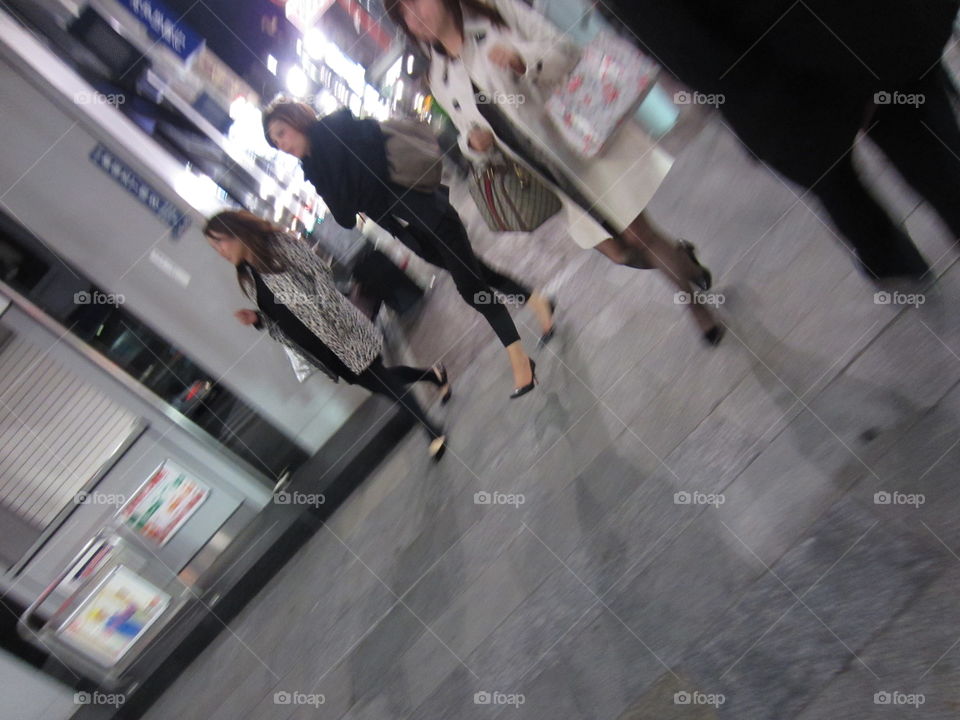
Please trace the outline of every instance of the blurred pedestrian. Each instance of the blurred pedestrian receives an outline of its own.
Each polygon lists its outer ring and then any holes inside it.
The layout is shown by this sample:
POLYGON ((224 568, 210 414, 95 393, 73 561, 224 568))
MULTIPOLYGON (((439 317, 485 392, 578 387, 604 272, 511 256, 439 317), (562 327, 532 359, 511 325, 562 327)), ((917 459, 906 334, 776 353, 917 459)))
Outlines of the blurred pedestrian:
POLYGON ((203 231, 211 246, 225 259, 235 266, 241 290, 259 308, 238 310, 234 315, 242 324, 267 329, 271 337, 295 352, 335 381, 342 378, 348 383, 390 398, 423 427, 429 438, 429 455, 435 461, 441 458, 446 448, 446 439, 442 429, 429 418, 407 386, 423 381, 436 385, 441 390, 441 401, 446 402, 452 394, 446 368, 438 364, 431 368, 385 367, 381 357, 382 337, 373 324, 336 289, 328 268, 299 240, 271 223, 245 211, 224 211, 210 218, 203 231))
POLYGON ((341 226, 354 227, 358 213, 362 212, 397 237, 427 262, 448 269, 463 300, 483 315, 505 347, 513 370, 515 388, 510 399, 521 397, 532 390, 536 384, 535 363, 524 350, 515 325, 502 300, 513 298, 517 304, 529 304, 539 319, 546 339, 553 331, 553 305, 546 297, 487 265, 474 254, 465 227, 440 184, 441 154, 435 138, 427 126, 380 123, 372 119, 357 119, 346 108, 319 119, 307 104, 283 100, 273 103, 263 115, 264 134, 271 145, 300 159, 305 174, 341 226))
MULTIPOLYGON (((476 164, 498 163, 504 155, 553 188, 561 199, 572 237, 583 248, 594 248, 617 264, 643 269, 658 269, 690 301, 689 308, 708 344, 718 344, 724 330, 701 299, 712 282, 711 274, 699 261, 692 243, 672 240, 652 221, 645 209, 669 171, 673 161, 630 117, 621 123, 598 156, 585 157, 565 141, 545 109, 552 90, 564 85, 581 58, 581 51, 574 42, 533 9, 518 0, 384 0, 389 15, 430 58, 429 81, 431 91, 460 131, 462 152, 476 164)), ((601 93, 599 72, 597 78, 587 78, 601 93)))

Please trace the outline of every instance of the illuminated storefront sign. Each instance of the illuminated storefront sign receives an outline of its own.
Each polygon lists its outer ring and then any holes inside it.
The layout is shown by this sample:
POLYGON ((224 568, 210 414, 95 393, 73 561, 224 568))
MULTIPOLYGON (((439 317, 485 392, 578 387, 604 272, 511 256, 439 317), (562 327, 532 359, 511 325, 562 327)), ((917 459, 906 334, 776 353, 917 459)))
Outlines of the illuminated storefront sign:
POLYGON ((334 0, 288 0, 285 6, 285 12, 287 20, 304 33, 314 26, 324 12, 333 4, 334 0))

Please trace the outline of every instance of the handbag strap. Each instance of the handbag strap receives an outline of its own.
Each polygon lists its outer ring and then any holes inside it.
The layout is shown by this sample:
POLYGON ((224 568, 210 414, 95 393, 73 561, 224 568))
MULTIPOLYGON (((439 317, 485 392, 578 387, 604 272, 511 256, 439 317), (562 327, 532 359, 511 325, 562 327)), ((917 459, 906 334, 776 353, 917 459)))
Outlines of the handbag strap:
MULTIPOLYGON (((521 229, 526 230, 526 223, 523 222, 523 216, 515 204, 509 192, 503 192, 504 200, 505 201, 513 213, 516 223, 521 229)), ((515 165, 513 169, 515 173, 517 169, 515 165)), ((519 173, 517 173, 517 174, 519 178, 519 173)))
POLYGON ((483 173, 482 184, 487 205, 496 224, 501 231, 506 230, 507 225, 500 214, 496 204, 496 195, 494 191, 494 171, 490 170, 483 173))

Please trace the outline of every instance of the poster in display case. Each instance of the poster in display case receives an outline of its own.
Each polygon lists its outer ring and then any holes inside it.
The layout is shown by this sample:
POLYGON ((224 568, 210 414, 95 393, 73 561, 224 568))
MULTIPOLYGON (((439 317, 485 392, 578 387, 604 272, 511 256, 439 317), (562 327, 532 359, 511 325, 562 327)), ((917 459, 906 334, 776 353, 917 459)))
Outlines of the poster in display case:
POLYGON ((112 570, 65 621, 56 633, 64 642, 108 667, 117 663, 135 643, 139 640, 162 614, 169 604, 172 597, 121 564, 112 570))
POLYGON ((210 489, 170 460, 165 460, 119 510, 117 515, 127 527, 160 546, 164 546, 197 509, 209 495, 210 489))

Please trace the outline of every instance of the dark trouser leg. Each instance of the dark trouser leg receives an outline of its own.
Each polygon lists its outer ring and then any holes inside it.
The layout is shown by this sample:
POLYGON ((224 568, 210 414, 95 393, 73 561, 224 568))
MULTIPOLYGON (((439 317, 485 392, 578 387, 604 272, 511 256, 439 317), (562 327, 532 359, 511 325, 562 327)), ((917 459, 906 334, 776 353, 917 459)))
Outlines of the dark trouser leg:
MULTIPOLYGON (((520 337, 512 318, 504 305, 497 301, 486 278, 487 274, 492 272, 498 283, 505 283, 509 279, 488 267, 484 268, 474 253, 465 228, 454 208, 448 204, 444 216, 432 232, 420 229, 415 233, 422 248, 421 256, 428 262, 445 268, 450 273, 460 295, 468 304, 483 315, 505 347, 519 341, 520 337)), ((523 294, 527 293, 523 287, 516 283, 511 287, 523 294)))
POLYGON ((763 91, 744 88, 739 94, 728 96, 722 111, 743 142, 760 160, 814 194, 827 210, 839 234, 852 245, 867 274, 875 277, 920 276, 928 270, 927 264, 909 238, 865 187, 853 164, 854 143, 865 119, 870 96, 846 92, 826 86, 799 88, 771 77, 764 80, 763 91))
POLYGON ((441 382, 432 368, 417 368, 406 366, 390 366, 387 370, 395 378, 404 385, 408 385, 425 381, 439 386, 441 382))
POLYGON ((388 397, 399 405, 416 421, 424 428, 431 439, 439 437, 443 434, 442 429, 431 421, 414 396, 406 390, 406 383, 389 368, 383 367, 382 358, 378 356, 368 368, 356 376, 354 383, 374 393, 388 397))
POLYGON ((905 180, 929 202, 948 226, 955 238, 960 238, 960 130, 948 91, 949 79, 942 64, 914 87, 903 89, 903 95, 916 95, 923 98, 923 103, 915 105, 895 104, 881 106, 874 117, 876 124, 869 135, 885 153, 897 168, 905 180))
POLYGON ((825 206, 837 228, 850 242, 868 274, 876 278, 904 276, 921 276, 929 270, 929 266, 905 232, 897 226, 864 185, 853 164, 849 153, 813 187, 812 191, 825 206))

